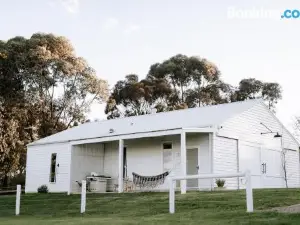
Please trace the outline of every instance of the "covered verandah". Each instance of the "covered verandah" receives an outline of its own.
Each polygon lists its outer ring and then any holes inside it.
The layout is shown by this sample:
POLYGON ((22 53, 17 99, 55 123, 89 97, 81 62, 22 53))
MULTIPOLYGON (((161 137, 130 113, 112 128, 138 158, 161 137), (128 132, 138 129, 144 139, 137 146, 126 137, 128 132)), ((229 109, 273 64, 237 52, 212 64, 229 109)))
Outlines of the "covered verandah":
MULTIPOLYGON (((200 143, 202 139, 205 140, 205 147, 201 146, 200 149, 206 148, 205 162, 199 162, 197 166, 198 173, 213 173, 213 140, 215 129, 213 128, 179 128, 169 130, 148 132, 119 135, 90 139, 76 141, 72 142, 73 149, 79 146, 96 146, 95 150, 91 155, 90 159, 85 159, 89 168, 92 171, 100 171, 116 180, 117 190, 120 193, 124 192, 124 173, 126 173, 128 168, 128 174, 135 172, 145 175, 145 169, 154 175, 153 173, 164 172, 160 165, 162 154, 160 146, 165 139, 168 142, 174 142, 174 147, 173 151, 178 148, 176 153, 179 157, 179 165, 175 174, 178 175, 184 175, 189 174, 189 168, 187 164, 188 160, 187 155, 187 149, 199 149, 200 143), (91 168, 92 164, 90 160, 98 160, 97 168, 91 168), (124 153, 124 147, 128 147, 128 151, 124 153), (146 154, 146 149, 149 149, 148 154, 146 154), (123 160, 127 157, 127 162, 123 160), (155 145, 152 143, 158 143, 155 145)), ((180 187, 181 193, 186 193, 187 189, 187 182, 183 180, 180 183, 180 187)), ((72 164, 74 165, 71 170, 71 176, 73 176, 78 168, 72 159, 72 164)), ((69 192, 74 192, 74 179, 71 179, 69 192)), ((213 188, 213 182, 210 181, 210 188, 213 188)), ((173 161, 171 165, 175 165, 173 161)))

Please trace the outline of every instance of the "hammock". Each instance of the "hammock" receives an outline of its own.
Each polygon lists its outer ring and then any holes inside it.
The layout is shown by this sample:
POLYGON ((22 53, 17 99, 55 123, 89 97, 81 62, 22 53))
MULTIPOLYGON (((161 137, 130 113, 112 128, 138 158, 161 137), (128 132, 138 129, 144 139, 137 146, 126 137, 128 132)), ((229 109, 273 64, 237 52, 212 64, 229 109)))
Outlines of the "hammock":
POLYGON ((133 172, 132 174, 133 176, 133 181, 134 185, 139 187, 142 188, 154 188, 164 183, 165 179, 170 173, 171 172, 165 172, 159 175, 153 176, 142 176, 138 174, 133 172))

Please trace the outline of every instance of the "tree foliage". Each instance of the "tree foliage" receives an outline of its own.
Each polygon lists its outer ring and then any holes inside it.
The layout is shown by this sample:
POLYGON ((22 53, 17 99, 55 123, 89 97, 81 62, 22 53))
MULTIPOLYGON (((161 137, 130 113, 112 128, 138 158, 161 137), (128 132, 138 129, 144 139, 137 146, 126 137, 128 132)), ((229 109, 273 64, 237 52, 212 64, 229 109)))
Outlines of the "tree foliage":
POLYGON ((24 167, 25 160, 21 157, 25 150, 25 145, 38 138, 44 137, 65 129, 75 124, 85 121, 85 115, 89 110, 90 106, 94 101, 103 102, 108 94, 108 87, 107 82, 97 77, 95 72, 82 57, 77 57, 71 43, 66 38, 49 34, 35 33, 28 39, 21 37, 15 37, 7 41, 0 41, 0 117, 3 121, 0 133, 0 178, 14 172, 22 166, 24 167), (6 169, 6 164, 12 169, 6 169))
POLYGON ((164 110, 164 108, 167 104, 167 95, 171 93, 171 89, 167 82, 162 79, 158 79, 153 81, 147 80, 143 80, 139 81, 138 76, 133 74, 125 76, 125 80, 121 80, 117 82, 107 102, 105 112, 108 116, 108 119, 114 118, 121 117, 125 116, 142 115, 151 113, 151 110, 155 108, 159 112, 164 110))
POLYGON ((157 63, 151 66, 146 79, 151 81, 159 79, 165 79, 172 89, 172 93, 169 97, 169 109, 173 109, 182 108, 179 106, 185 105, 188 107, 193 107, 220 103, 224 101, 224 97, 222 95, 222 91, 226 90, 229 87, 220 80, 220 72, 216 66, 208 60, 197 57, 190 57, 180 54, 174 56, 167 60, 161 63, 157 63))
POLYGON ((277 83, 267 83, 251 78, 241 80, 238 87, 227 84, 222 81, 220 72, 216 65, 206 59, 198 57, 190 57, 180 54, 178 54, 162 62, 151 65, 148 73, 145 79, 140 81, 137 75, 127 75, 124 80, 119 80, 114 87, 106 105, 105 113, 109 119, 118 117, 148 114, 155 108, 158 112, 197 107, 237 101, 243 101, 249 99, 261 98, 266 101, 270 109, 274 110, 277 102, 281 97, 281 86, 277 83))
POLYGON ((270 109, 274 111, 276 105, 278 101, 282 97, 280 84, 276 83, 262 82, 262 81, 254 79, 255 78, 248 78, 250 79, 245 79, 241 80, 238 87, 231 95, 231 101, 243 101, 249 99, 255 99, 260 98, 264 100, 267 104, 269 108, 270 109))

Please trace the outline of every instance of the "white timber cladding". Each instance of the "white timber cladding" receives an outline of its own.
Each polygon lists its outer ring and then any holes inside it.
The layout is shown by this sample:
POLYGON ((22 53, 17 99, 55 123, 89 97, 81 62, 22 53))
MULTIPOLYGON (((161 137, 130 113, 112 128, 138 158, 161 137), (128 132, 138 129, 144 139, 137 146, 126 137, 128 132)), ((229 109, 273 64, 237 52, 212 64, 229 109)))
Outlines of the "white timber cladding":
POLYGON ((300 152, 296 151, 287 150, 286 153, 286 163, 288 183, 288 187, 299 187, 299 166, 297 168, 297 165, 299 165, 299 153, 300 152))
POLYGON ((80 188, 76 181, 80 181, 85 179, 86 177, 87 176, 91 174, 91 172, 95 172, 101 175, 104 173, 104 151, 103 144, 101 143, 96 143, 94 144, 88 144, 76 145, 72 146, 72 151, 71 174, 71 191, 74 192, 80 192, 80 188))
MULTIPOLYGON (((216 175, 217 174, 236 173, 238 171, 237 152, 237 140, 230 138, 216 136, 215 135, 213 145, 214 143, 213 152, 213 171, 216 175)), ((237 189, 238 187, 238 179, 236 178, 226 178, 225 181, 225 187, 228 189, 237 189)))
POLYGON ((274 132, 277 132, 283 136, 283 144, 285 148, 294 150, 298 150, 298 144, 291 135, 280 123, 271 112, 267 109, 265 105, 261 103, 262 104, 257 104, 242 113, 232 117, 227 120, 221 124, 221 127, 218 132, 219 135, 230 136, 234 136, 241 140, 257 143, 263 144, 267 147, 273 147, 277 145, 278 140, 274 139, 274 134, 260 135, 264 132, 268 132, 268 130, 262 125, 260 123, 264 124, 274 132))
MULTIPOLYGON (((137 139, 133 140, 124 140, 124 145, 127 150, 127 173, 128 177, 132 178, 132 172, 146 176, 158 175, 164 172, 163 143, 172 143, 172 164, 171 175, 181 175, 180 168, 180 135, 137 139)), ((187 149, 192 148, 198 148, 200 152, 204 152, 199 157, 200 170, 203 174, 209 172, 210 163, 208 156, 208 134, 187 134, 187 149)), ((104 166, 104 174, 113 178, 110 185, 117 184, 118 172, 118 142, 109 142, 105 143, 104 166)), ((168 183, 167 181, 157 189, 168 190, 168 183)), ((207 182, 202 181, 203 184, 207 186, 207 182)), ((170 167, 169 163, 167 167, 170 167)))
POLYGON ((26 177, 25 192, 37 192, 37 188, 42 185, 47 185, 50 192, 66 192, 69 190, 70 178, 69 174, 71 162, 71 147, 69 143, 65 143, 63 144, 54 144, 38 146, 32 146, 28 147, 27 154, 26 173, 26 177), (51 156, 53 153, 57 153, 56 164, 56 182, 51 184, 50 180, 50 174, 51 156))
MULTIPOLYGON (((247 161, 249 165, 246 168, 252 170, 252 182, 254 187, 262 188, 265 187, 284 187, 282 167, 280 158, 281 158, 282 147, 286 148, 287 154, 286 158, 288 171, 287 175, 289 183, 293 186, 299 186, 299 148, 298 144, 292 136, 282 125, 276 118, 267 108, 264 104, 258 104, 242 113, 227 120, 226 122, 222 123, 216 135, 238 138, 239 142, 240 165, 240 169, 246 167, 247 161), (261 135, 261 133, 269 131, 260 123, 265 124, 269 129, 282 135, 282 146, 281 143, 281 138, 274 138, 274 134, 269 134, 261 135), (262 169, 262 163, 267 163, 267 172, 263 174, 262 169), (277 171, 281 170, 281 174, 277 171)), ((218 164, 215 161, 214 164, 218 164)))

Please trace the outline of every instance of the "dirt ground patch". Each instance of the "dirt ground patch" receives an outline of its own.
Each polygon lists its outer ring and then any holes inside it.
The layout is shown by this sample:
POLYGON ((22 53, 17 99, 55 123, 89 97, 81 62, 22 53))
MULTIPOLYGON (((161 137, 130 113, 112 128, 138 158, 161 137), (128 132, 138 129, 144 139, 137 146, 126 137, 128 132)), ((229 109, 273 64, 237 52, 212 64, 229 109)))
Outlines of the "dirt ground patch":
POLYGON ((300 213, 300 204, 296 204, 296 205, 287 206, 283 207, 277 207, 270 210, 273 211, 284 213, 300 213))

